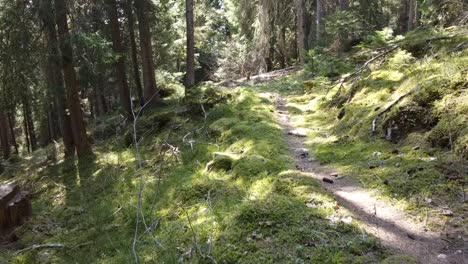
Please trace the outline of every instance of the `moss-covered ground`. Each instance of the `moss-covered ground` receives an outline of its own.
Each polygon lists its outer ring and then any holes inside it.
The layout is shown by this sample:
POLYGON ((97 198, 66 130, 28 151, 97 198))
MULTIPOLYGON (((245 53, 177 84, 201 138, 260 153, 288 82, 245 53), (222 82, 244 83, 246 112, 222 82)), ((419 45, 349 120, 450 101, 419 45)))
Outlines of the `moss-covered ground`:
MULTIPOLYGON (((465 183, 468 179, 467 145, 468 124, 468 49, 456 49, 468 40, 466 29, 452 29, 445 31, 412 33, 404 38, 400 37, 396 43, 402 43, 399 48, 384 59, 371 64, 355 84, 356 94, 348 101, 348 92, 353 85, 354 78, 345 79, 354 70, 345 70, 339 78, 331 78, 306 71, 260 88, 267 90, 275 89, 289 100, 288 106, 295 126, 309 129, 307 140, 315 158, 324 165, 338 170, 340 175, 354 179, 368 189, 376 190, 381 197, 408 211, 421 221, 427 222, 428 227, 445 233, 449 239, 467 239, 466 220, 468 214, 465 183), (389 112, 378 116, 385 108, 416 87, 416 91, 397 103, 389 112), (451 36, 445 40, 431 42, 426 40, 436 36, 451 36), (340 78, 347 80, 340 89, 340 78), (388 135, 388 128, 392 128, 392 136, 388 135), (340 97, 344 99, 339 105, 340 97)), ((371 49, 363 44, 351 56, 359 57, 366 52, 368 57, 358 61, 364 61, 372 57, 371 49)), ((360 65, 347 54, 343 61, 357 69, 360 65)), ((332 65, 327 69, 340 68, 332 65)))
MULTIPOLYGON (((192 115, 182 111, 177 115, 177 106, 168 106, 168 115, 162 110, 147 111, 140 121, 138 128, 142 169, 138 169, 135 148, 124 129, 113 123, 116 119, 107 117, 97 126, 101 132, 96 144, 95 155, 78 161, 68 160, 46 161, 48 151, 42 150, 1 176, 4 181, 14 174, 16 182, 31 192, 34 212, 32 219, 17 231, 18 241, 1 246, 0 263, 134 263, 132 248, 135 230, 140 176, 143 181, 142 206, 139 221, 136 250, 140 263, 377 263, 388 256, 375 239, 361 230, 356 223, 344 221, 349 215, 311 179, 296 171, 281 131, 274 118, 272 101, 257 96, 250 88, 240 88, 232 91, 222 91, 218 97, 225 98, 212 109, 194 110, 192 115), (63 248, 28 249, 33 245, 63 244, 63 248), (154 122, 168 119, 159 125, 154 122)), ((206 88, 204 94, 210 94, 211 88, 206 88)))
MULTIPOLYGON (((329 73, 310 75, 312 71, 253 87, 243 87, 230 90, 203 86, 199 88, 202 98, 192 104, 187 112, 180 101, 168 102, 164 109, 147 110, 138 122, 137 135, 140 156, 136 152, 130 128, 118 125, 118 116, 107 116, 94 125, 95 155, 78 161, 52 158, 55 152, 52 146, 14 163, 0 177, 2 181, 13 180, 32 193, 33 217, 17 231, 17 241, 0 245, 0 263, 131 263, 135 261, 132 249, 137 221, 138 225, 135 248, 140 263, 382 263, 413 263, 406 257, 394 257, 380 247, 377 240, 360 229, 347 212, 322 190, 317 182, 296 170, 281 129, 275 120, 273 101, 257 96, 257 91, 280 91, 289 101, 288 106, 296 126, 310 129, 307 141, 316 159, 361 183, 366 188, 378 190, 381 195, 424 219, 427 214, 430 227, 440 228, 446 221, 450 227, 462 229, 466 224, 466 206, 462 201, 463 187, 452 168, 463 172, 464 150, 466 146, 467 82, 468 50, 457 48, 467 37, 457 31, 458 37, 437 41, 416 41, 422 38, 416 34, 395 41, 402 46, 384 61, 364 73, 350 102, 335 103, 353 84, 346 82, 341 93, 336 96, 339 87, 329 73), (372 133, 372 121, 381 110, 406 92, 419 85, 421 89, 404 100, 388 113, 377 120, 377 131, 372 133), (386 126, 393 121, 401 128, 393 142, 385 139, 386 126), (35 245, 62 244, 63 248, 31 248, 35 245), (142 190, 141 211, 137 211, 140 186, 142 190)), ((342 77, 357 67, 375 39, 369 39, 369 46, 364 45, 341 61, 342 77)), ((448 35, 452 32, 432 32, 448 35)))

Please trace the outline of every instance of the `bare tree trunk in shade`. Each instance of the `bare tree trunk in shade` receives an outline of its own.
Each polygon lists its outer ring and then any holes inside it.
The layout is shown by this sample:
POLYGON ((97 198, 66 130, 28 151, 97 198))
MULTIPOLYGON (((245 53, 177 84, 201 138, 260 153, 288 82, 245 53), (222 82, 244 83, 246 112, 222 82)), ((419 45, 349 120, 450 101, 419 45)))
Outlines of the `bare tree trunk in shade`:
POLYGON ((126 0, 126 14, 128 21, 128 27, 129 35, 131 50, 131 55, 133 70, 133 76, 136 88, 136 92, 139 100, 140 106, 144 106, 143 89, 140 77, 140 73, 138 61, 138 53, 137 49, 135 31, 134 26, 133 5, 133 0, 126 0))
POLYGON ((413 0, 407 0, 409 1, 408 6, 408 15, 407 30, 409 31, 413 30, 414 23, 415 9, 415 1, 413 0))
POLYGON ((9 130, 10 135, 12 144, 15 150, 15 154, 19 154, 19 148, 17 143, 16 136, 14 130, 14 117, 12 113, 10 112, 7 113, 7 114, 9 130))
POLYGON ((320 41, 321 37, 321 28, 323 12, 322 0, 316 0, 316 40, 319 41, 320 41))
POLYGON ((304 65, 305 61, 305 29, 304 10, 305 12, 304 5, 304 0, 295 0, 296 13, 297 29, 297 46, 299 54, 299 63, 304 65))
POLYGON ((23 98, 23 106, 24 116, 26 124, 27 130, 24 132, 27 133, 27 134, 31 148, 31 151, 35 151, 37 148, 37 140, 35 127, 33 119, 31 106, 27 98, 23 98))
POLYGON ((148 15, 149 5, 148 0, 135 0, 136 14, 137 14, 140 40, 141 56, 143 67, 144 95, 144 99, 147 104, 149 101, 149 105, 154 105, 160 99, 158 94, 158 90, 156 85, 155 74, 155 69, 153 59, 153 52, 152 47, 151 34, 148 15))
POLYGON ((92 148, 87 136, 84 116, 81 107, 81 101, 79 93, 80 89, 76 77, 76 73, 74 67, 73 56, 73 52, 69 30, 67 15, 67 7, 66 5, 68 1, 62 0, 55 0, 56 21, 58 30, 58 37, 62 59, 62 65, 65 84, 67 92, 66 100, 70 116, 73 138, 73 142, 77 153, 80 157, 92 153, 92 148))
POLYGON ((41 3, 40 16, 44 23, 44 29, 46 33, 48 54, 47 63, 46 78, 47 84, 52 91, 55 98, 54 100, 57 111, 58 120, 59 124, 58 129, 63 139, 65 157, 70 157, 74 155, 75 149, 72 132, 70 116, 67 112, 67 109, 65 101, 65 88, 62 71, 61 58, 59 55, 59 49, 56 25, 53 13, 49 11, 53 9, 52 0, 43 0, 41 3))
POLYGON ((349 0, 340 0, 339 2, 341 12, 342 11, 346 11, 349 7, 349 0))
POLYGON ((195 48, 194 25, 194 4, 193 0, 186 0, 186 42, 187 40, 186 47, 186 74, 185 93, 187 94, 188 90, 195 85, 195 48))
POLYGON ((118 15, 117 4, 115 0, 107 0, 107 7, 109 16, 111 32, 113 46, 113 50, 119 57, 115 65, 115 71, 117 83, 119 87, 120 99, 120 103, 124 110, 124 114, 129 122, 130 121, 133 120, 133 114, 131 106, 131 101, 126 72, 125 55, 125 51, 123 46, 118 15))
POLYGON ((9 132, 8 127, 9 127, 8 123, 8 119, 7 115, 5 111, 1 110, 0 113, 0 148, 2 152, 3 156, 4 159, 8 159, 10 156, 9 132))

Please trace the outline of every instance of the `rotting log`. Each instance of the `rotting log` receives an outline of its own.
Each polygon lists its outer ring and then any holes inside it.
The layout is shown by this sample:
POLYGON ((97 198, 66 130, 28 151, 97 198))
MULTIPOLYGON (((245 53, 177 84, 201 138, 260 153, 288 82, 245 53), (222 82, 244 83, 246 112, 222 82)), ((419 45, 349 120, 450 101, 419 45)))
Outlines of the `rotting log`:
POLYGON ((4 184, 0 186, 0 241, 8 237, 14 228, 23 224, 25 220, 31 216, 32 210, 30 200, 29 193, 24 191, 20 191, 17 185, 11 184, 4 184))

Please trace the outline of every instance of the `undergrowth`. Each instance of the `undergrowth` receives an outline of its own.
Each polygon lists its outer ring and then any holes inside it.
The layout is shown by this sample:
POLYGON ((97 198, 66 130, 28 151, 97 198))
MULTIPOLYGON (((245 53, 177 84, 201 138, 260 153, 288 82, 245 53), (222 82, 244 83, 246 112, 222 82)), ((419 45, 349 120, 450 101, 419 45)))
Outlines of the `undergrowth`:
MULTIPOLYGON (((371 64, 358 81, 353 84, 354 78, 345 79, 350 72, 341 72, 342 76, 335 79, 313 72, 287 78, 263 89, 275 88, 289 98, 288 108, 292 114, 295 126, 309 128, 308 143, 315 157, 324 165, 338 169, 341 175, 351 177, 367 188, 377 190, 381 197, 390 200, 406 209, 428 223, 428 228, 440 229, 444 226, 454 227, 444 231, 451 240, 457 234, 467 234, 461 226, 466 225, 466 190, 463 183, 467 181, 468 169, 467 159, 468 111, 467 97, 468 93, 468 51, 465 45, 468 40, 465 28, 453 28, 449 30, 415 31, 404 37, 393 37, 383 31, 354 50, 348 57, 356 57, 355 68, 360 67, 359 61, 366 61, 377 47, 399 43, 400 47, 381 60, 371 64), (345 95, 353 85, 358 90, 349 102, 344 101, 342 106, 334 104, 338 91, 345 95), (386 113, 379 115, 385 108, 413 89, 417 91, 400 101, 386 113), (442 36, 448 39, 432 40, 442 36), (340 87, 343 79, 348 80, 340 87), (454 213, 447 216, 447 210, 454 213)), ((342 62, 335 67, 329 64, 329 69, 342 69, 342 62)), ((327 59, 333 65, 333 59, 327 59)))
MULTIPOLYGON (((127 128, 115 123, 119 119, 110 118, 99 125, 100 135, 94 156, 77 161, 65 160, 24 163, 35 165, 12 171, 18 184, 31 192, 34 211, 33 218, 17 231, 18 241, 4 246, 0 254, 0 263, 134 263, 132 244, 136 222, 138 179, 143 176, 144 187, 136 248, 140 263, 255 263, 376 263, 388 256, 375 239, 361 230, 356 223, 341 221, 350 214, 338 207, 334 199, 325 194, 315 181, 293 170, 292 160, 281 130, 274 118, 272 102, 243 87, 229 92, 207 86, 200 88, 203 95, 190 104, 191 112, 186 112, 174 103, 164 108, 145 112, 137 129, 139 135, 143 169, 137 170, 137 159, 127 128), (63 248, 37 249, 27 248, 33 245, 64 244, 63 248), (203 108, 197 102, 205 104, 203 108)), ((42 160, 44 152, 38 152, 31 158, 42 160)))

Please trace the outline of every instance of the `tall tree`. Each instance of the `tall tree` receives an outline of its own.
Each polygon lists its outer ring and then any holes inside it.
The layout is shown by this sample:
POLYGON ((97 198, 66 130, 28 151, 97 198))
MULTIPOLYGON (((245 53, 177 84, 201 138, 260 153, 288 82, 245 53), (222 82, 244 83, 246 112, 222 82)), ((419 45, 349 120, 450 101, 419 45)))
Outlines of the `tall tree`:
POLYGON ((10 155, 9 132, 7 115, 5 111, 1 110, 0 111, 0 144, 1 148, 0 148, 3 153, 4 160, 5 159, 9 159, 10 155))
POLYGON ((319 41, 320 41, 321 37, 321 28, 323 12, 323 5, 322 1, 324 0, 316 0, 316 40, 319 41))
POLYGON ((126 5, 125 10, 128 21, 128 25, 129 39, 131 50, 131 55, 133 72, 133 76, 135 84, 135 89, 141 106, 144 106, 143 89, 140 77, 140 73, 138 61, 138 53, 137 49, 135 32, 134 25, 135 23, 133 13, 133 0, 126 0, 126 5))
POLYGON ((416 1, 414 0, 408 0, 408 13, 407 30, 409 31, 413 30, 415 14, 416 5, 416 1))
POLYGON ((185 82, 186 92, 195 85, 195 48, 194 25, 194 4, 193 0, 186 0, 186 39, 187 43, 186 52, 186 78, 185 82))
POLYGON ((304 0, 295 0, 296 11, 297 31, 297 45, 299 57, 299 63, 301 64, 305 63, 305 53, 306 49, 305 44, 306 41, 305 34, 306 29, 305 16, 304 0))
POLYGON ((349 0, 339 0, 339 6, 341 11, 346 11, 349 7, 349 0))
POLYGON ((133 113, 132 111, 130 94, 128 84, 125 61, 125 51, 122 42, 118 13, 118 8, 117 4, 115 0, 106 0, 107 7, 110 23, 111 34, 113 46, 113 50, 117 55, 118 57, 115 63, 115 69, 116 79, 119 86, 120 96, 120 103, 124 110, 124 114, 129 121, 133 120, 133 113))
POLYGON ((81 107, 80 88, 76 79, 76 73, 74 67, 73 52, 67 17, 67 7, 66 5, 68 1, 64 0, 55 0, 56 21, 58 30, 58 37, 62 59, 62 65, 65 84, 67 92, 66 100, 68 109, 70 116, 73 139, 73 142, 78 156, 83 156, 92 153, 92 148, 87 136, 84 116, 81 107))
POLYGON ((140 40, 141 56, 143 67, 144 93, 144 97, 145 103, 152 105, 159 100, 158 90, 156 85, 155 74, 155 69, 153 59, 153 53, 152 46, 151 33, 148 14, 149 9, 149 5, 148 0, 135 0, 135 5, 138 22, 140 40))
POLYGON ((57 37, 57 31, 54 18, 50 11, 52 8, 51 0, 43 0, 41 9, 40 10, 40 16, 43 21, 45 33, 46 33, 47 56, 46 73, 46 82, 48 89, 52 92, 58 112, 59 126, 60 132, 63 138, 65 157, 73 156, 75 149, 73 142, 73 137, 72 133, 70 115, 67 113, 65 99, 65 89, 61 67, 61 63, 59 53, 59 47, 57 37))

